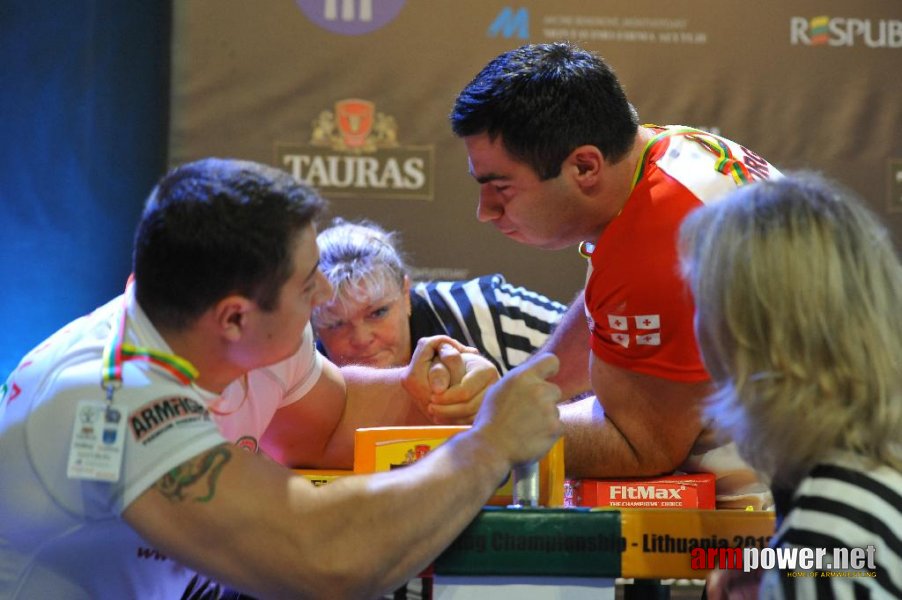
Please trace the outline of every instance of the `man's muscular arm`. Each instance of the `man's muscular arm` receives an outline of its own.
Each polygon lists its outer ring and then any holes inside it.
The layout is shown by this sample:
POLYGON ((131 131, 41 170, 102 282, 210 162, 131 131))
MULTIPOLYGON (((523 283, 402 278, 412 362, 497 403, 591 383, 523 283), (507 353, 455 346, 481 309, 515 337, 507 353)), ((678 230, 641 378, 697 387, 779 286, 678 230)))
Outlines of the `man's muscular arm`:
POLYGON ((710 390, 710 384, 677 382, 641 374, 607 364, 593 356, 590 360, 593 386, 598 395, 559 407, 565 428, 565 455, 567 476, 583 478, 598 477, 652 476, 672 472, 686 459, 702 428, 700 404, 710 390))
POLYGON ((575 298, 541 349, 542 352, 551 352, 559 358, 561 366, 559 372, 551 381, 562 389, 562 398, 569 399, 591 390, 589 379, 588 351, 590 340, 585 314, 583 291, 581 291, 575 298))
POLYGON ((361 427, 433 424, 437 422, 470 423, 478 410, 486 389, 499 378, 492 364, 475 353, 460 353, 464 346, 444 335, 421 339, 408 367, 387 369, 347 366, 340 369, 328 360, 324 360, 323 370, 319 380, 303 398, 277 410, 260 443, 264 451, 282 464, 294 467, 351 469, 353 461, 354 432, 361 427), (446 368, 437 369, 439 356, 446 368))
POLYGON ((561 433, 557 409, 559 390, 545 381, 557 368, 557 359, 545 355, 517 368, 490 390, 472 428, 453 437, 418 462, 402 470, 341 478, 320 488, 274 463, 222 443, 173 468, 125 509, 122 518, 150 544, 178 562, 254 596, 286 598, 373 598, 390 591, 422 570, 473 519, 512 467, 543 457, 561 433))

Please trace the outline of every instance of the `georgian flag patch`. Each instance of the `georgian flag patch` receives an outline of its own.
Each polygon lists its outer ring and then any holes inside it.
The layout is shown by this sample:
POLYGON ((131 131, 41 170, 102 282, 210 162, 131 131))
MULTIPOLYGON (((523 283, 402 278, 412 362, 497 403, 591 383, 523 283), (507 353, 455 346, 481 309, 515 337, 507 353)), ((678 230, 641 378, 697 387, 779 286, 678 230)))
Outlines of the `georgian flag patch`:
POLYGON ((626 349, 632 344, 650 346, 661 346, 660 326, 660 315, 656 314, 636 315, 629 315, 607 314, 609 328, 613 331, 609 334, 611 340, 626 349))

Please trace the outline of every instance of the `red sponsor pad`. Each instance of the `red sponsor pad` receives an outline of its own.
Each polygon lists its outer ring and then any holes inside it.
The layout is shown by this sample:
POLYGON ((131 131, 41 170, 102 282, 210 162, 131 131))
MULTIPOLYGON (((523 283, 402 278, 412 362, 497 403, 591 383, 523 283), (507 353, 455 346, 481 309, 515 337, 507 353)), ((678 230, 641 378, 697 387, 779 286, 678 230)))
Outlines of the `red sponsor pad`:
POLYGON ((715 509, 715 475, 711 473, 699 473, 695 474, 683 474, 643 479, 602 480, 598 479, 566 479, 564 486, 564 505, 574 507, 592 507, 605 506, 625 508, 709 509, 715 509))

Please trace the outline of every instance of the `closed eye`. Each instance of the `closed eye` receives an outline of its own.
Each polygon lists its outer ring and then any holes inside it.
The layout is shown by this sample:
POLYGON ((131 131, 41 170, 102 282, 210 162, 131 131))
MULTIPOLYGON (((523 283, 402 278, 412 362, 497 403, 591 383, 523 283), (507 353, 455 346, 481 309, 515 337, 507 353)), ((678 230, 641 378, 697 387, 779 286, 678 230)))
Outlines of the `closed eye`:
POLYGON ((514 190, 511 185, 492 185, 496 193, 501 196, 505 199, 510 199, 512 195, 514 190))

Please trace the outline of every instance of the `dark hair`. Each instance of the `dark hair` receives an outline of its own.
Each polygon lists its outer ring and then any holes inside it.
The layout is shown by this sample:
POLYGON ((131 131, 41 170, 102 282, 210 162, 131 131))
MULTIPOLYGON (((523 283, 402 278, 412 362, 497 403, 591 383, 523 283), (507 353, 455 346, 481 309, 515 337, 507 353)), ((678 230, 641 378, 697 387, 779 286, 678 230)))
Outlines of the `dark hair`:
POLYGON ((613 71, 600 57, 566 42, 526 45, 500 55, 487 64, 457 97, 450 117, 453 133, 461 137, 485 133, 493 140, 500 135, 505 148, 514 158, 529 164, 542 180, 558 176, 563 162, 576 147, 587 144, 596 146, 607 160, 615 163, 625 156, 633 144, 638 127, 638 117, 613 71))
POLYGON ((323 210, 325 203, 313 190, 282 171, 257 163, 227 159, 208 158, 183 165, 171 171, 161 179, 149 197, 136 233, 133 260, 137 300, 156 326, 177 329, 184 328, 225 295, 236 293, 252 299, 265 311, 276 307, 280 289, 293 272, 292 251, 298 235, 323 210))

